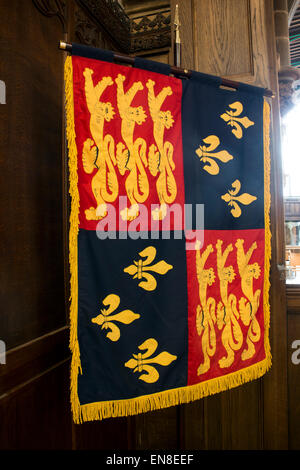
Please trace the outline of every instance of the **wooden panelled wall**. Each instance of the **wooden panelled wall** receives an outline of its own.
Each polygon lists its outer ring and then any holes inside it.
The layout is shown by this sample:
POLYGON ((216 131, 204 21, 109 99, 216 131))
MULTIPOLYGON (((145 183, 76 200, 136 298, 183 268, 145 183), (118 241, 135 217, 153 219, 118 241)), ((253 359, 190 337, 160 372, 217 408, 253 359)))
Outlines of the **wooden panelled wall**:
MULTIPOLYGON (((1 127, 0 155, 1 159, 1 233, 2 237, 0 338, 6 342, 8 352, 6 365, 0 365, 0 448, 13 449, 275 449, 300 448, 296 419, 300 412, 297 400, 291 399, 292 387, 288 395, 287 379, 288 347, 284 281, 278 275, 277 264, 284 263, 283 216, 280 156, 278 150, 280 143, 278 99, 273 100, 272 176, 272 247, 273 251, 271 301, 272 307, 271 340, 273 367, 264 378, 223 393, 189 404, 128 418, 112 419, 78 425, 72 424, 69 402, 68 295, 66 248, 67 242, 67 217, 68 205, 63 103, 63 63, 65 56, 56 46, 61 39, 122 51, 128 49, 127 18, 114 13, 109 23, 105 7, 113 5, 111 1, 50 0, 46 2, 38 0, 12 0, 0 4, 2 31, 0 38, 1 78, 7 85, 7 105, 0 105, 1 127)), ((180 2, 181 36, 183 44, 182 66, 271 88, 277 92, 277 73, 272 0, 185 0, 180 2)), ((163 41, 152 50, 139 50, 140 54, 172 62, 172 54, 165 36, 163 41)), ((297 367, 290 375, 290 386, 295 385, 299 373, 297 367)), ((293 320, 300 334, 298 317, 293 320)), ((173 16, 175 4, 172 0, 171 5, 173 16)))
POLYGON ((289 285, 287 290, 288 324, 288 335, 287 339, 288 355, 288 392, 289 414, 289 448, 300 450, 300 384, 300 286, 289 285))

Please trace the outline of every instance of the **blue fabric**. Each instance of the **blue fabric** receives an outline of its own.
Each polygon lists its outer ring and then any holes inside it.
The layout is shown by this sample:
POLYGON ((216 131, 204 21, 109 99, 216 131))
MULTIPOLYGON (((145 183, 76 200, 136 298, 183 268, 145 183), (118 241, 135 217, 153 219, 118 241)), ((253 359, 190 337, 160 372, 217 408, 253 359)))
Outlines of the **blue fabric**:
POLYGON ((94 59, 110 62, 114 62, 114 53, 111 51, 92 47, 74 43, 72 43, 72 55, 75 55, 89 58, 94 59))
MULTIPOLYGON (((216 76, 203 73, 194 71, 192 71, 190 81, 191 79, 191 85, 192 87, 200 85, 205 83, 217 86, 220 85, 222 81, 221 77, 216 76)), ((187 87, 187 82, 186 85, 187 87)))
POLYGON ((170 74, 171 67, 170 65, 154 61, 145 59, 138 57, 135 58, 134 67, 138 68, 166 75, 170 74))
POLYGON ((78 283, 79 287, 78 312, 78 336, 83 374, 78 374, 78 392, 81 404, 114 399, 118 400, 146 394, 160 392, 163 383, 164 390, 186 385, 188 361, 187 352, 187 307, 185 243, 184 239, 151 240, 151 245, 156 248, 160 259, 166 259, 173 267, 166 276, 161 276, 155 290, 150 292, 138 287, 139 279, 134 280, 123 271, 124 267, 130 265, 137 257, 137 253, 149 246, 149 239, 100 240, 93 231, 79 229, 78 239, 78 283), (177 360, 168 367, 157 366, 161 380, 149 385, 141 380, 132 380, 132 370, 124 366, 124 362, 132 357, 132 352, 138 352, 138 346, 145 340, 152 337, 158 341, 161 349, 179 353, 177 360), (121 336, 117 342, 113 342, 102 333, 99 325, 90 320, 100 314, 101 300, 113 292, 122 298, 118 311, 128 309, 141 314, 141 321, 136 321, 128 325, 120 324, 121 336))
POLYGON ((193 73, 191 79, 183 81, 182 110, 182 135, 184 160, 185 200, 186 204, 205 204, 205 230, 233 230, 264 227, 264 162, 262 157, 263 153, 263 98, 261 94, 244 92, 240 87, 237 91, 219 88, 217 78, 203 77, 197 73, 193 73), (220 169, 219 174, 213 176, 203 169, 205 163, 200 161, 195 152, 199 145, 205 145, 202 140, 211 135, 216 135, 220 140, 220 144, 215 152, 225 150, 235 157, 226 163, 215 159, 220 169), (221 197, 228 190, 232 190, 232 184, 236 179, 240 179, 242 186, 241 193, 246 192, 256 196, 257 200, 247 206, 247 210, 243 210, 241 216, 237 218, 232 217, 230 209, 221 197), (220 117, 227 110, 232 109, 228 106, 236 102, 242 103, 244 109, 240 117, 245 115, 255 124, 243 130, 243 138, 239 139, 232 133, 233 128, 220 117))
POLYGON ((264 94, 265 90, 265 88, 255 86, 243 83, 239 83, 238 90, 242 92, 243 91, 250 93, 253 93, 261 96, 264 94))

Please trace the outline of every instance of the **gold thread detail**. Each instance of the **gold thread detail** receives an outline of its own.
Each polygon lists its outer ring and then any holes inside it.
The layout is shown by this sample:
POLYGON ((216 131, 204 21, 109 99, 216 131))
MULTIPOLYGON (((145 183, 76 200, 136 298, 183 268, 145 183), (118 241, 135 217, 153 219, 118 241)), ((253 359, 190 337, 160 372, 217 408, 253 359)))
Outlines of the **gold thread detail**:
POLYGON ((121 334, 119 326, 116 325, 115 322, 120 322, 127 325, 140 318, 140 315, 133 312, 127 309, 112 315, 113 312, 118 309, 120 302, 120 296, 113 294, 108 295, 102 302, 105 308, 100 309, 101 312, 98 316, 91 319, 92 323, 94 323, 102 327, 100 329, 109 330, 106 336, 112 341, 114 342, 119 340, 121 334))
POLYGON ((209 145, 202 145, 195 151, 201 162, 205 163, 203 170, 207 171, 210 175, 215 175, 219 174, 220 169, 218 163, 214 160, 217 159, 222 162, 226 163, 234 158, 228 151, 224 150, 216 152, 212 152, 219 146, 220 142, 219 138, 214 135, 210 135, 204 139, 203 138, 203 142, 209 145))
POLYGON ((85 92, 86 102, 90 115, 90 131, 92 139, 88 138, 83 145, 82 159, 84 171, 88 174, 94 173, 91 182, 91 190, 96 202, 96 207, 91 207, 85 210, 86 220, 100 220, 107 215, 107 203, 111 203, 117 198, 119 189, 117 175, 114 166, 116 165, 115 150, 115 143, 113 138, 110 134, 104 133, 105 122, 109 122, 114 118, 115 112, 111 103, 100 101, 105 90, 113 84, 112 77, 104 77, 94 86, 92 76, 94 72, 91 68, 85 68, 83 74, 85 81, 85 92), (96 173, 93 172, 97 169, 96 173))
POLYGON ((134 415, 194 401, 238 386, 261 377, 270 369, 272 362, 269 339, 270 315, 269 294, 270 282, 269 278, 271 251, 270 210, 271 197, 270 196, 270 105, 264 101, 264 158, 265 232, 264 315, 264 333, 265 359, 255 364, 235 372, 200 383, 124 400, 116 400, 80 405, 77 390, 77 382, 78 372, 82 372, 81 368, 79 348, 77 333, 77 317, 78 285, 77 270, 78 266, 77 251, 77 244, 79 205, 79 200, 77 168, 77 153, 75 135, 73 93, 72 57, 66 59, 64 72, 65 80, 66 110, 67 121, 66 132, 68 141, 69 157, 69 176, 71 203, 69 242, 69 255, 71 279, 70 336, 70 348, 72 352, 71 373, 71 400, 73 419, 76 424, 89 421, 100 420, 107 418, 134 415))
POLYGON ((147 383, 156 383, 159 379, 159 373, 155 367, 151 364, 166 366, 170 365, 173 361, 177 359, 177 356, 173 355, 166 351, 164 351, 153 357, 151 357, 156 351, 158 346, 158 342, 153 338, 149 338, 141 344, 138 348, 141 351, 145 351, 144 353, 132 354, 134 359, 129 359, 124 365, 129 368, 134 370, 132 372, 144 372, 137 379, 142 380, 147 383))
POLYGON ((93 403, 80 406, 80 416, 77 422, 99 420, 105 419, 111 417, 118 417, 134 415, 190 402, 239 386, 252 380, 257 379, 266 373, 270 366, 269 360, 265 359, 258 363, 233 373, 193 385, 177 388, 126 400, 119 400, 93 403))
POLYGON ((136 124, 140 125, 146 120, 147 116, 142 106, 132 107, 131 104, 136 94, 145 88, 141 82, 134 82, 132 86, 125 92, 124 87, 124 83, 127 78, 123 75, 119 74, 115 81, 117 85, 117 104, 121 120, 121 134, 125 145, 121 142, 117 143, 116 159, 120 174, 124 175, 126 171, 130 171, 126 179, 125 184, 127 195, 131 205, 130 208, 123 209, 120 214, 123 220, 134 220, 139 214, 139 207, 138 203, 144 203, 147 199, 149 195, 149 183, 145 168, 148 164, 146 156, 146 141, 139 137, 134 140, 134 132, 136 124))
POLYGON ((260 326, 256 316, 260 303, 260 296, 262 290, 258 289, 253 293, 253 280, 259 278, 261 274, 261 269, 257 262, 250 264, 250 260, 253 252, 257 249, 257 243, 254 241, 247 252, 245 252, 244 247, 244 240, 238 239, 235 245, 237 249, 237 261, 241 282, 241 286, 244 297, 241 297, 239 301, 239 307, 241 319, 246 326, 249 326, 246 339, 247 347, 242 353, 242 360, 246 360, 252 357, 255 353, 255 348, 254 344, 260 340, 261 334, 260 326))
POLYGON ((269 300, 270 280, 271 241, 270 218, 271 192, 270 194, 270 171, 271 167, 270 146, 270 106, 268 102, 264 100, 263 111, 263 122, 264 144, 264 188, 265 232, 265 247, 264 270, 263 306, 264 318, 264 343, 266 358, 266 366, 268 371, 272 364, 272 357, 270 347, 269 335, 270 325, 270 304, 269 300))
POLYGON ((237 351, 242 347, 243 341, 243 335, 238 321, 239 319, 239 313, 237 309, 237 303, 236 296, 232 293, 228 295, 228 284, 232 282, 236 276, 232 265, 228 266, 225 266, 229 253, 234 250, 231 243, 222 251, 223 240, 218 240, 216 245, 217 251, 217 268, 220 285, 220 290, 221 300, 218 304, 217 309, 217 321, 218 327, 222 332, 221 340, 227 354, 219 360, 219 364, 220 368, 230 367, 234 361, 235 353, 237 351))
POLYGON ((232 184, 232 189, 225 194, 221 196, 221 199, 228 203, 228 205, 233 207, 230 212, 236 218, 241 217, 242 211, 239 204, 248 205, 255 201, 258 197, 246 193, 238 194, 241 188, 241 184, 239 180, 235 180, 232 184))
POLYGON ((72 353, 71 368, 71 405, 74 422, 79 422, 80 418, 80 406, 77 389, 78 373, 82 373, 81 366, 79 346, 77 334, 78 298, 78 264, 77 241, 79 222, 79 207, 80 203, 79 199, 77 165, 77 154, 74 113, 73 76, 72 59, 70 56, 66 58, 64 70, 65 86, 66 120, 66 133, 68 145, 69 181, 69 191, 71 198, 70 225, 69 234, 69 253, 70 275, 70 337, 69 346, 72 353))
POLYGON ((238 102, 233 103, 228 106, 232 110, 226 111, 220 116, 229 126, 233 127, 232 132, 236 137, 236 138, 241 139, 243 135, 243 131, 242 126, 246 129, 249 127, 254 125, 254 122, 250 120, 247 116, 239 117, 243 111, 243 107, 242 103, 238 102))
POLYGON ((144 257, 147 259, 143 260, 141 259, 137 261, 134 260, 133 264, 123 269, 125 270, 123 271, 134 277, 133 279, 145 279, 139 282, 138 286, 148 291, 152 291, 156 289, 157 282, 154 276, 146 271, 151 271, 159 274, 164 275, 171 269, 174 267, 162 260, 152 265, 151 264, 154 260, 156 256, 156 247, 149 246, 142 251, 138 253, 140 257, 144 257))
POLYGON ((170 86, 164 87, 156 96, 154 90, 155 81, 148 79, 146 86, 148 89, 148 102, 150 113, 153 123, 153 134, 155 143, 149 147, 148 162, 150 173, 155 176, 159 173, 156 183, 157 194, 160 202, 160 207, 153 210, 152 213, 153 220, 163 220, 167 213, 167 205, 173 203, 177 194, 177 187, 176 180, 173 173, 175 169, 175 164, 173 160, 173 155, 174 149, 172 144, 168 141, 164 141, 164 137, 165 129, 169 129, 173 126, 174 120, 170 110, 162 111, 161 108, 167 97, 174 94, 170 86))
POLYGON ((215 313, 216 303, 214 298, 210 297, 207 298, 207 290, 215 281, 215 274, 213 268, 204 269, 207 259, 214 250, 212 244, 208 245, 202 253, 200 251, 200 243, 198 240, 195 245, 196 261, 196 268, 199 291, 199 300, 200 302, 197 307, 196 322, 196 327, 198 335, 201 336, 201 343, 203 354, 203 362, 198 366, 197 375, 205 374, 210 368, 210 358, 216 353, 216 339, 215 328, 216 318, 215 313))

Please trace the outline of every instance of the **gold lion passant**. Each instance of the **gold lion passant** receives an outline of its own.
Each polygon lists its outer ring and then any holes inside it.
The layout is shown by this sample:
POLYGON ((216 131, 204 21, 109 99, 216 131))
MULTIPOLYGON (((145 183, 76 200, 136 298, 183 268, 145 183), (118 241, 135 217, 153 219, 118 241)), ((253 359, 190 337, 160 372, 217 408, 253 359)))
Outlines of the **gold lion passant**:
POLYGON ((200 243, 198 240, 195 245, 196 255, 196 269, 199 288, 199 295, 200 303, 197 307, 196 327, 199 336, 202 335, 201 342, 203 354, 203 363, 198 366, 197 375, 205 374, 210 368, 210 358, 216 353, 216 337, 215 328, 216 318, 215 314, 216 304, 215 299, 211 297, 207 297, 207 288, 215 282, 215 276, 213 268, 205 269, 206 262, 209 256, 214 250, 212 244, 208 245, 201 255, 200 248, 200 243))
POLYGON ((237 262, 241 280, 241 285, 242 291, 245 297, 242 297, 239 302, 239 307, 241 318, 244 324, 249 326, 246 339, 247 347, 242 354, 242 360, 246 360, 252 358, 255 353, 255 348, 254 344, 260 340, 261 336, 261 329, 256 316, 259 306, 261 290, 257 289, 254 293, 253 284, 253 280, 260 278, 261 270, 257 262, 249 264, 249 262, 253 253, 257 248, 257 243, 253 242, 247 253, 244 249, 244 240, 238 239, 235 245, 237 249, 237 262))
POLYGON ((114 166, 116 165, 115 152, 115 145, 113 137, 107 133, 104 137, 104 127, 105 121, 109 122, 113 118, 115 113, 110 102, 100 102, 101 96, 107 87, 113 84, 112 77, 103 77, 95 87, 92 78, 93 70, 89 68, 85 68, 83 74, 85 78, 85 93, 87 105, 90 115, 90 130, 93 140, 89 138, 84 142, 82 155, 83 167, 85 172, 89 174, 98 169, 92 179, 91 185, 93 194, 97 203, 97 207, 91 207, 85 211, 86 220, 99 220, 103 218, 107 215, 107 207, 106 203, 115 201, 118 195, 118 181, 114 166))
POLYGON ((134 82, 130 89, 125 92, 124 87, 125 76, 119 74, 115 81, 117 85, 117 103, 120 116, 122 121, 121 126, 121 134, 126 146, 121 141, 117 145, 117 149, 116 158, 119 171, 122 176, 127 171, 129 171, 125 184, 127 195, 131 205, 130 208, 126 208, 120 213, 123 220, 134 220, 139 214, 139 203, 145 202, 149 194, 149 185, 147 175, 144 167, 147 167, 146 150, 146 143, 144 139, 140 138, 134 139, 134 132, 136 124, 141 125, 146 119, 146 114, 142 106, 134 107, 131 104, 137 92, 144 89, 142 82, 134 82))
POLYGON ((156 187, 159 200, 161 206, 152 211, 152 216, 154 220, 161 220, 167 215, 167 204, 171 204, 175 200, 177 193, 177 187, 175 178, 173 174, 175 167, 173 159, 173 146, 169 141, 164 142, 164 135, 165 129, 170 129, 174 122, 172 114, 169 110, 165 111, 161 110, 162 105, 167 97, 173 94, 172 90, 170 86, 164 87, 155 97, 154 88, 155 82, 149 79, 146 85, 148 89, 148 103, 151 117, 153 121, 153 133, 156 144, 152 144, 149 149, 148 161, 150 173, 155 176, 159 173, 156 183, 156 187))
POLYGON ((228 294, 228 284, 233 282, 235 278, 235 273, 232 265, 228 266, 225 266, 229 253, 233 251, 233 247, 231 243, 222 251, 223 240, 218 240, 216 245, 217 253, 217 268, 220 285, 220 290, 221 300, 218 304, 217 309, 217 323, 220 330, 222 329, 222 343, 226 351, 226 355, 219 360, 219 365, 221 368, 230 367, 234 361, 235 356, 234 352, 241 349, 243 342, 243 335, 238 321, 239 319, 239 313, 237 307, 237 301, 236 296, 232 293, 228 294))

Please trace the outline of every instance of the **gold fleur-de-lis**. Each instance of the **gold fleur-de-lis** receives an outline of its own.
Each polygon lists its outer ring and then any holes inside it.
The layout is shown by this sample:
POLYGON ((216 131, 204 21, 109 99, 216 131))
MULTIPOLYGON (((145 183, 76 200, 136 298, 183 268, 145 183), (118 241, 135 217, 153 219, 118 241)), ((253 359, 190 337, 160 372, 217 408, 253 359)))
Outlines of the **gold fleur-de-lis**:
POLYGON ((199 146, 196 152, 200 159, 204 163, 208 163, 202 168, 212 175, 217 175, 219 172, 219 167, 217 163, 214 159, 217 159, 225 163, 235 158, 225 150, 217 152, 212 152, 219 146, 220 142, 218 137, 214 135, 207 136, 203 141, 206 145, 199 146))
POLYGON ((243 107, 242 103, 238 102, 233 103, 228 106, 232 110, 228 110, 220 116, 229 126, 233 127, 232 132, 238 139, 242 138, 243 134, 242 126, 247 129, 255 123, 245 116, 243 117, 239 117, 243 111, 243 107))
POLYGON ((140 279, 144 278, 146 280, 140 281, 138 285, 142 288, 148 291, 156 290, 157 282, 154 276, 146 271, 152 271, 159 274, 163 275, 167 273, 167 272, 174 267, 162 260, 153 265, 150 264, 155 260, 156 254, 156 247, 150 246, 138 253, 140 257, 145 257, 145 260, 140 259, 137 261, 134 260, 132 265, 125 267, 123 271, 133 276, 133 279, 140 279))
POLYGON ((133 372, 145 372, 139 376, 139 380, 149 383, 155 383, 159 378, 159 374, 156 368, 150 364, 156 364, 164 366, 168 366, 172 362, 177 359, 177 356, 171 354, 165 351, 162 352, 156 356, 151 358, 151 357, 155 352, 158 346, 158 342, 153 338, 149 338, 142 344, 137 348, 142 351, 147 350, 144 353, 132 354, 134 359, 129 360, 124 364, 127 368, 133 369, 133 372))
POLYGON ((110 294, 103 300, 103 304, 106 308, 100 309, 101 313, 96 317, 92 318, 92 322, 97 324, 101 326, 101 329, 110 329, 106 336, 112 341, 117 341, 120 337, 120 330, 118 326, 113 322, 120 322, 124 324, 129 324, 136 320, 136 319, 140 318, 140 315, 135 313, 130 310, 124 310, 118 313, 111 315, 119 306, 120 302, 120 297, 114 294, 110 294))
POLYGON ((232 184, 233 189, 229 190, 228 191, 227 193, 221 196, 221 199, 228 203, 229 206, 234 206, 231 210, 231 214, 235 217, 240 217, 240 216, 242 212, 240 207, 238 203, 240 203, 244 205, 248 205, 250 204, 258 198, 247 193, 240 194, 238 197, 238 194, 241 188, 241 184, 239 180, 235 180, 232 184))

